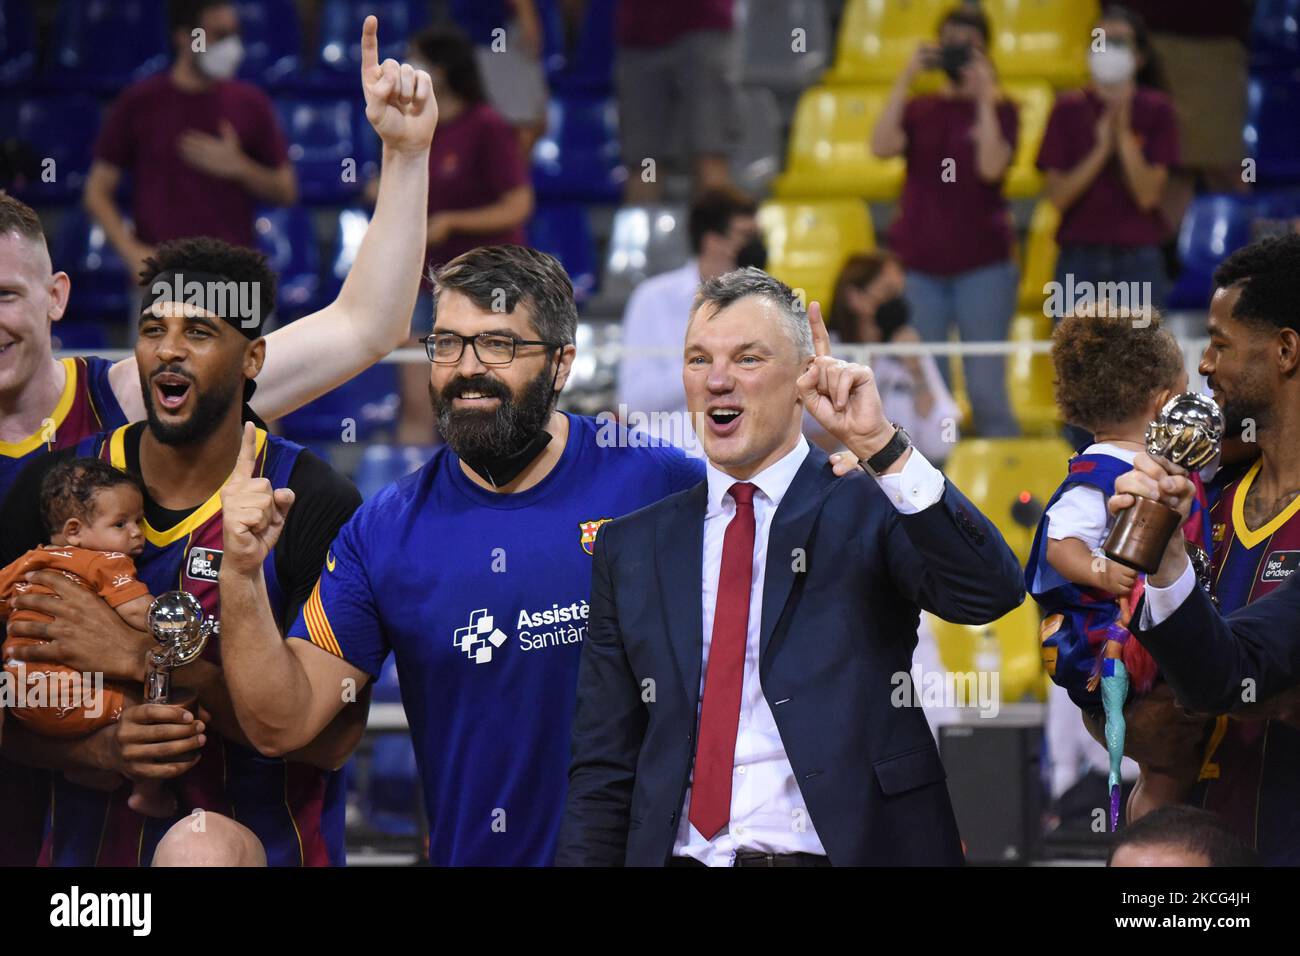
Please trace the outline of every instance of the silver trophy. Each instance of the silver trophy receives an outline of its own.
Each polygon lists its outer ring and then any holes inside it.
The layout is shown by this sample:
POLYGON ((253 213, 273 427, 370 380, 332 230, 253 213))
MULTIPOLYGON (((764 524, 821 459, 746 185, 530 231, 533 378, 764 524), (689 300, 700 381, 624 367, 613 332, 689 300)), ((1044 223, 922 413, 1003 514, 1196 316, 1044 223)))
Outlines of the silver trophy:
MULTIPOLYGON (((1164 406, 1156 420, 1149 424, 1144 438, 1148 453, 1194 472, 1206 465, 1219 453, 1224 430, 1222 414, 1213 400, 1200 394, 1189 392, 1174 397, 1164 406)), ((1171 537, 1178 529, 1181 519, 1177 511, 1149 498, 1137 497, 1135 504, 1120 513, 1102 549, 1107 557, 1131 568, 1150 574, 1156 571, 1171 537)))
POLYGON ((213 630, 213 623, 205 618, 202 605, 191 593, 181 590, 174 590, 161 595, 152 602, 148 616, 149 628, 159 647, 149 650, 145 686, 145 702, 166 704, 170 696, 171 676, 174 668, 190 663, 202 653, 213 630))

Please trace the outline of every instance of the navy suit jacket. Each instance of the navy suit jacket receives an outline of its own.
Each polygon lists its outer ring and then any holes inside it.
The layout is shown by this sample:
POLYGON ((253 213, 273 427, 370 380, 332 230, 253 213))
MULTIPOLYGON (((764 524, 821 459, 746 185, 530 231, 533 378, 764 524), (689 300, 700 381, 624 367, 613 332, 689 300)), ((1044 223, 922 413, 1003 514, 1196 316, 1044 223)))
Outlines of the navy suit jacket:
POLYGON ((1145 600, 1133 616, 1129 628, 1151 654, 1181 704, 1193 712, 1223 714, 1257 701, 1261 703, 1300 684, 1300 576, 1295 574, 1268 595, 1224 616, 1200 586, 1166 620, 1148 630, 1141 627, 1145 600), (1243 699, 1247 687, 1253 692, 1243 699))
MULTIPOLYGON (((910 669, 921 607, 957 623, 987 623, 1010 611, 1023 600, 1023 575, 1016 559, 995 527, 948 481, 941 501, 913 516, 899 514, 873 479, 860 471, 837 479, 823 451, 813 447, 771 521, 762 604, 759 677, 814 828, 834 865, 958 864, 963 857, 939 755, 921 709, 891 706, 897 675, 910 669)), ((671 855, 694 756, 702 669, 702 564, 707 482, 602 526, 595 550, 589 628, 581 656, 568 795, 556 861, 560 865, 664 865, 671 855)))

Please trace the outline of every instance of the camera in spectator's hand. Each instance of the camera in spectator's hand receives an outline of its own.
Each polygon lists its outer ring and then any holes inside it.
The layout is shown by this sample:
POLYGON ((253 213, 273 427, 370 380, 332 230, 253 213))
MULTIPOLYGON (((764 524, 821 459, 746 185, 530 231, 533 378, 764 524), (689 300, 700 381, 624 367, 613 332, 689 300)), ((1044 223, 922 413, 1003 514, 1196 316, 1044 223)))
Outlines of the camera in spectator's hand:
POLYGON ((941 69, 955 85, 961 83, 961 72, 971 60, 972 54, 972 47, 968 44, 944 44, 933 51, 928 59, 930 69, 941 69))

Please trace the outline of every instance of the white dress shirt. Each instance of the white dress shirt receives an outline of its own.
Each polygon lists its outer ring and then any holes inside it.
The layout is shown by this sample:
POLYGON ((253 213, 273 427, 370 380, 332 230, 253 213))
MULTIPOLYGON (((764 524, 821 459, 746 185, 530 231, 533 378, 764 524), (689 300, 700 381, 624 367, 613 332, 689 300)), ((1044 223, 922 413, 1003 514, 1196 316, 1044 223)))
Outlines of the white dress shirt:
MULTIPOLYGON (((754 484, 755 540, 739 720, 733 767, 730 825, 712 840, 705 840, 689 821, 690 787, 685 795, 673 856, 689 856, 711 866, 731 866, 737 850, 825 855, 825 850, 813 826, 759 679, 759 662, 762 604, 768 541, 773 517, 810 449, 802 435, 792 451, 747 481, 754 484)), ((706 462, 708 493, 704 529, 702 590, 703 640, 699 701, 702 706, 718 589, 725 531, 737 509, 728 491, 738 480, 706 462)), ((944 476, 914 448, 901 471, 876 479, 900 514, 913 514, 939 501, 944 490, 944 476)))
POLYGON ((1156 587, 1148 577, 1144 591, 1144 600, 1140 624, 1143 629, 1150 629, 1168 619, 1190 595, 1197 585, 1194 568, 1189 560, 1180 576, 1167 587, 1156 587))
POLYGON ((687 408, 682 381, 683 349, 691 308, 700 285, 698 260, 692 259, 680 268, 648 278, 638 285, 628 300, 622 324, 622 346, 625 351, 619 362, 616 401, 631 413, 675 412, 682 416, 677 433, 663 429, 655 418, 651 417, 645 430, 657 438, 674 442, 691 453, 697 446, 683 440, 687 408))

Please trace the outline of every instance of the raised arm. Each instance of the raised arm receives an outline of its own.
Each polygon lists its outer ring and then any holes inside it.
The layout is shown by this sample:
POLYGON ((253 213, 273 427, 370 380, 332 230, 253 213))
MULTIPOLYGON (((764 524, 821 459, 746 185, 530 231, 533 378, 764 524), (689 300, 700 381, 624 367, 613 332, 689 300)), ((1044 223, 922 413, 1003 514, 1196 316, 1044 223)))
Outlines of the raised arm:
POLYGON ((937 45, 927 42, 920 42, 890 91, 889 96, 873 130, 870 143, 871 151, 877 158, 886 159, 902 155, 906 151, 907 139, 903 124, 903 118, 911 85, 918 73, 928 68, 937 54, 937 45))
POLYGON ((273 489, 267 479, 254 476, 255 428, 248 422, 235 468, 222 493, 224 554, 219 576, 222 613, 222 671, 234 714, 249 743, 266 756, 288 756, 314 742, 350 701, 356 701, 369 676, 348 662, 300 640, 285 640, 270 604, 262 566, 281 535, 294 494, 289 488, 273 489))
MULTIPOLYGON (((909 447, 875 479, 898 514, 892 517, 885 555, 898 586, 918 605, 952 622, 984 624, 1018 607, 1024 596, 1022 575, 1017 560, 994 525, 957 491, 915 448, 909 447)), ((873 372, 869 367, 833 359, 819 304, 813 301, 808 310, 815 353, 796 385, 803 408, 860 460, 868 461, 891 442, 896 428, 885 416, 873 372)))
MULTIPOLYGON (((1272 593, 1224 617, 1196 582, 1180 535, 1173 535, 1156 572, 1149 577, 1142 601, 1128 626, 1157 661, 1164 676, 1185 708, 1206 713, 1222 713, 1271 698, 1300 684, 1300 642, 1293 638, 1300 623, 1300 579, 1293 576, 1272 593)), ((1108 505, 1113 514, 1130 506, 1138 495, 1158 500, 1177 510, 1186 520, 1195 489, 1181 469, 1158 462, 1144 452, 1135 459, 1134 470, 1119 477, 1108 505)))
MULTIPOLYGON (((378 63, 377 18, 366 18, 362 39, 362 82, 367 118, 383 142, 383 167, 375 213, 337 299, 323 309, 275 331, 267 337, 265 361, 251 405, 263 417, 271 420, 292 411, 364 371, 405 340, 418 290, 425 253, 429 149, 437 119, 437 106, 428 74, 391 59, 378 63)), ((117 363, 109 373, 113 390, 129 418, 143 418, 144 410, 134 358, 117 363)))

